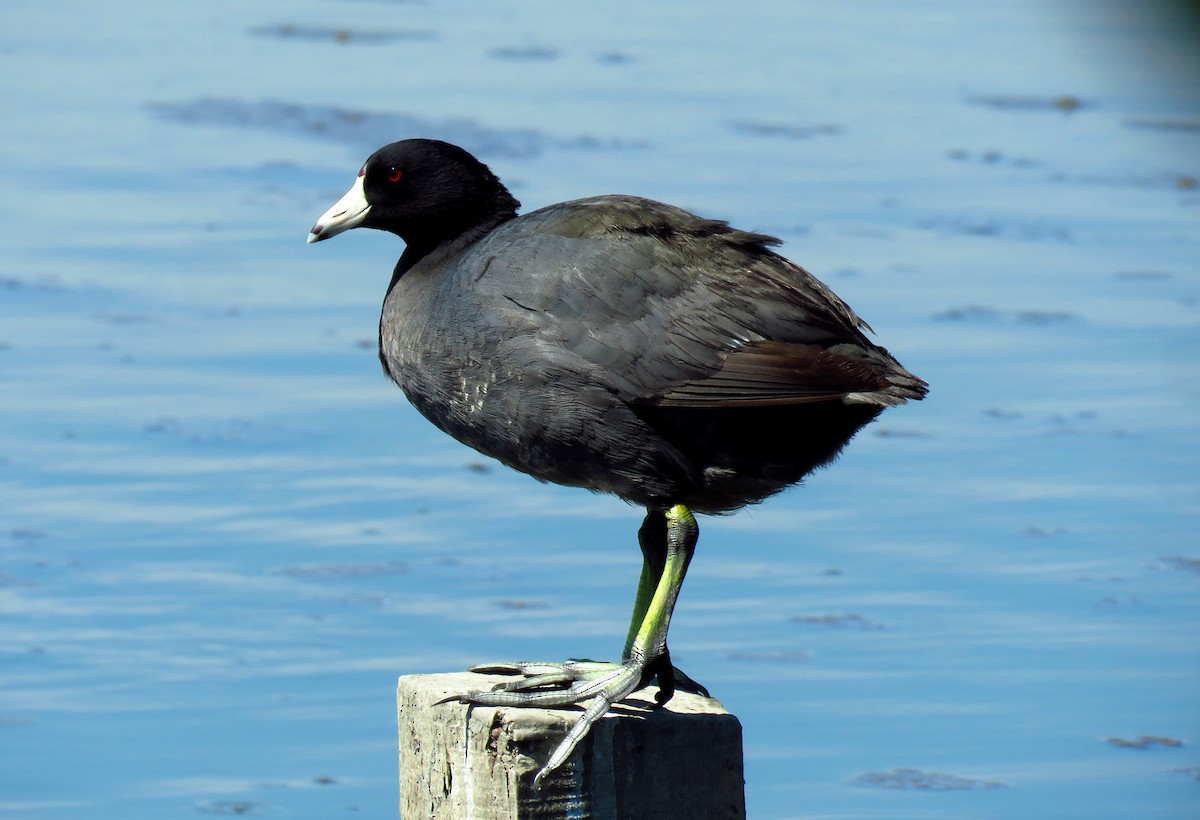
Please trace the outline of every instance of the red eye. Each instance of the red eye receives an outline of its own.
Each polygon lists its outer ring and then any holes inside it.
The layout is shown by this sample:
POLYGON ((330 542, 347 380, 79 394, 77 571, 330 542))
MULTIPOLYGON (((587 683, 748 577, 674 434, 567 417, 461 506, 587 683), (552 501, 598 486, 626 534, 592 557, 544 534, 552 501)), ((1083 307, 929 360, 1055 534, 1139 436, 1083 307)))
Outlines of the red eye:
POLYGON ((401 170, 393 167, 389 170, 388 174, 388 178, 390 182, 394 183, 399 182, 402 176, 401 170))

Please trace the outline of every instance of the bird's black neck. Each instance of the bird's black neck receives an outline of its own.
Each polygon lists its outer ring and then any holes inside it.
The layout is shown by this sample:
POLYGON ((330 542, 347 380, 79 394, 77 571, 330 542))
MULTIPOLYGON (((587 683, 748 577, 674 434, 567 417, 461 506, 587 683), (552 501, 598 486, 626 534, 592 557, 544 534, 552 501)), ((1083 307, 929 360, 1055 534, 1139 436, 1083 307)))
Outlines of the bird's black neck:
POLYGON ((392 285, 408 270, 444 243, 454 242, 463 237, 469 237, 468 242, 483 236, 501 224, 516 217, 520 204, 494 176, 491 180, 494 187, 484 196, 474 198, 467 204, 460 203, 453 210, 426 214, 408 218, 401 229, 394 231, 405 241, 406 247, 393 274, 392 285))

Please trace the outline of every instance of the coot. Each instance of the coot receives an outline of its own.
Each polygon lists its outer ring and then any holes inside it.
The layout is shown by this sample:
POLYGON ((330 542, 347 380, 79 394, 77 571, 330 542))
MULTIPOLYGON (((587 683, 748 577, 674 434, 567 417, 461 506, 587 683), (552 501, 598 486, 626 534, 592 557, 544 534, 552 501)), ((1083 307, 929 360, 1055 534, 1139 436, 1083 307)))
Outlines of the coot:
POLYGON ((611 493, 648 510, 638 535, 644 563, 621 663, 507 664, 474 667, 522 675, 500 691, 465 693, 450 699, 485 705, 554 706, 594 700, 536 777, 538 781, 561 764, 609 706, 656 679, 661 704, 671 697, 677 679, 665 644, 672 611, 699 534, 693 513, 726 513, 771 496, 834 458, 855 433, 887 407, 924 397, 927 385, 864 335, 865 323, 821 281, 771 249, 779 241, 642 197, 607 195, 564 202, 518 217, 519 203, 487 167, 457 145, 414 138, 383 147, 367 160, 350 190, 317 221, 307 240, 314 243, 359 226, 397 234, 407 245, 392 274, 380 320, 379 354, 385 371, 423 415, 439 428, 479 451, 540 480, 611 493))

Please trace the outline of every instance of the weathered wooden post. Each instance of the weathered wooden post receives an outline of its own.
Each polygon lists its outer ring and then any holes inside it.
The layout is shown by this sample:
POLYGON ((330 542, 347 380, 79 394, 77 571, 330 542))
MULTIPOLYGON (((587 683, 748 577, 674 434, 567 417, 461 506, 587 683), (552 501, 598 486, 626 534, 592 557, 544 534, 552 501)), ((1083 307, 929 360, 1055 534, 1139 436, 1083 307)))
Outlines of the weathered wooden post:
POLYGON ((645 689, 618 705, 595 726, 570 759, 535 790, 532 779, 579 714, 581 710, 470 706, 456 703, 434 704, 451 693, 487 688, 508 678, 470 673, 401 676, 398 683, 401 801, 401 820, 548 820, 553 817, 586 820, 739 820, 745 817, 741 724, 715 700, 678 691, 666 707, 652 711, 654 688, 645 689))

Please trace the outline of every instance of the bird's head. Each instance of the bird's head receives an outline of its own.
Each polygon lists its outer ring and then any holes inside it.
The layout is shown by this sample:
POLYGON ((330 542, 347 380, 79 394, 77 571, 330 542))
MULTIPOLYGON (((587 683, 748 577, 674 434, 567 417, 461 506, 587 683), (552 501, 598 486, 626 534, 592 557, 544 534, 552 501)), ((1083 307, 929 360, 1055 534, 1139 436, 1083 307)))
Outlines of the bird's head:
POLYGON ((308 237, 308 243, 322 241, 352 228, 365 227, 388 231, 401 237, 410 246, 430 247, 475 228, 488 229, 514 216, 519 205, 491 170, 462 148, 442 141, 425 139, 411 139, 390 144, 376 151, 364 164, 351 188, 317 220, 308 237))

